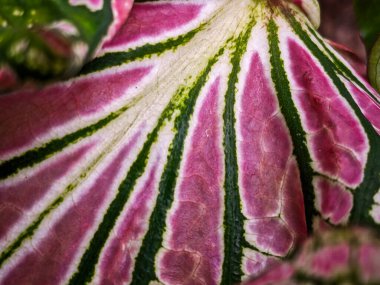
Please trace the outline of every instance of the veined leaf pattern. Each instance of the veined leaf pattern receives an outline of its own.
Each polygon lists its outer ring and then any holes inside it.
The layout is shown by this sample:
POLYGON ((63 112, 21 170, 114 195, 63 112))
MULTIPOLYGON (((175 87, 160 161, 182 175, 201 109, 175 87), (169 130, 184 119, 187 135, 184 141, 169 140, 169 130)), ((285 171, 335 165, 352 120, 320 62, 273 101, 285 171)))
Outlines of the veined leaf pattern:
POLYGON ((279 258, 288 256, 312 229, 312 217, 319 216, 332 224, 363 223, 378 229, 380 221, 379 192, 379 95, 323 41, 302 11, 309 14, 316 8, 315 1, 284 1, 238 0, 193 1, 136 2, 126 23, 111 40, 104 44, 97 57, 85 66, 77 78, 38 89, 24 89, 0 97, 0 160, 0 211, 7 219, 0 220, 0 284, 233 284, 261 272, 279 258))

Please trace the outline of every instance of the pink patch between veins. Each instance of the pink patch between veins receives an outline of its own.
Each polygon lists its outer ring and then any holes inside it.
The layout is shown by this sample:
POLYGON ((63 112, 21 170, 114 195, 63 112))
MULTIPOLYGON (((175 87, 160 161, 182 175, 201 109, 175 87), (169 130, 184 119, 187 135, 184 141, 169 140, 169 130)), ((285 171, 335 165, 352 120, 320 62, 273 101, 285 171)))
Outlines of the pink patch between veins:
POLYGON ((273 257, 267 256, 257 252, 252 252, 247 253, 244 263, 245 270, 251 277, 255 277, 263 273, 264 270, 267 270, 280 262, 279 260, 273 257))
POLYGON ((246 79, 244 91, 241 101, 240 129, 242 136, 241 149, 237 151, 239 152, 242 160, 241 167, 243 190, 243 202, 247 209, 248 218, 258 218, 272 216, 278 213, 280 208, 281 187, 282 181, 286 171, 286 165, 291 156, 291 141, 283 119, 280 117, 278 107, 275 96, 269 85, 268 79, 266 78, 262 64, 258 54, 254 54, 252 58, 250 68, 246 79))
POLYGON ((139 243, 141 240, 147 226, 150 210, 149 202, 151 201, 154 194, 155 187, 156 173, 159 162, 158 160, 152 168, 143 186, 139 189, 136 197, 129 208, 125 210, 125 216, 121 225, 116 234, 103 254, 103 260, 101 260, 100 284, 127 284, 130 280, 133 267, 132 264, 139 250, 139 243))
POLYGON ((26 178, 12 186, 0 186, 0 216, 7 217, 6 219, 0 219, 0 238, 1 240, 17 221, 21 220, 33 206, 45 196, 48 192, 57 182, 61 178, 70 171, 73 167, 79 163, 84 155, 92 148, 93 144, 86 144, 78 149, 60 158, 56 158, 52 163, 44 167, 34 175, 26 178))
POLYGON ((351 92, 353 95, 354 99, 360 108, 366 118, 371 122, 373 126, 380 135, 380 104, 374 100, 367 94, 361 90, 357 88, 354 84, 350 83, 349 84, 349 88, 351 92))
POLYGON ((94 183, 79 200, 79 201, 69 208, 66 212, 56 223, 52 225, 47 234, 37 246, 35 250, 28 253, 18 262, 5 278, 3 284, 29 284, 32 279, 34 284, 60 284, 65 277, 70 266, 74 259, 83 240, 94 225, 96 217, 105 201, 113 183, 119 172, 123 170, 121 166, 135 144, 139 133, 132 138, 132 139, 119 153, 116 157, 99 176, 94 183))
POLYGON ((118 46, 127 44, 148 36, 158 36, 163 35, 167 32, 183 26, 199 15, 202 6, 198 5, 185 3, 181 4, 165 3, 160 3, 158 4, 135 4, 132 9, 130 14, 124 26, 120 28, 118 34, 111 40, 104 45, 104 49, 110 48, 114 48, 118 46))
POLYGON ((123 25, 128 17, 129 14, 133 4, 133 0, 112 0, 112 2, 113 22, 109 28, 108 32, 104 41, 105 42, 112 40, 113 38, 123 25))
POLYGON ((178 190, 178 197, 177 206, 170 218, 170 235, 168 239, 169 249, 165 249, 159 261, 159 278, 166 284, 218 284, 222 265, 220 227, 222 216, 221 210, 222 204, 222 189, 221 184, 223 173, 222 151, 219 144, 221 135, 219 129, 220 119, 218 109, 219 86, 220 82, 219 77, 212 85, 199 112, 196 127, 192 135, 190 149, 185 158, 184 173, 179 174, 183 179, 178 190))
POLYGON ((127 89, 131 88, 145 76, 149 73, 150 68, 137 68, 133 70, 125 70, 99 76, 90 76, 66 83, 53 85, 41 90, 31 91, 22 91, 5 96, 0 97, 0 136, 0 156, 16 150, 38 140, 40 136, 48 133, 56 127, 63 125, 71 120, 80 118, 95 113, 101 113, 105 107, 117 99, 124 96, 127 89))
POLYGON ((281 256, 285 256, 292 248, 294 239, 293 235, 289 230, 287 225, 279 218, 275 217, 276 218, 263 218, 256 220, 251 220, 246 223, 247 238, 250 243, 254 244, 257 248, 263 252, 267 252, 274 255, 281 256))
POLYGON ((325 174, 336 177, 346 185, 354 187, 359 185, 363 178, 364 169, 367 153, 369 148, 367 138, 358 120, 353 112, 349 109, 342 96, 335 91, 324 73, 317 65, 312 57, 297 43, 293 40, 288 40, 291 62, 291 71, 300 91, 295 91, 296 103, 297 107, 300 111, 305 131, 309 136, 308 141, 311 146, 310 148, 312 157, 316 164, 317 170, 325 174))
POLYGON ((340 224, 346 222, 352 209, 353 205, 353 195, 342 186, 331 182, 323 178, 319 177, 314 179, 314 185, 316 200, 316 207, 320 212, 323 218, 328 219, 334 224, 340 224))
MULTIPOLYGON (((280 116, 276 98, 264 73, 264 69, 258 54, 253 54, 241 102, 240 128, 242 137, 241 146, 239 150, 241 162, 242 184, 242 202, 245 206, 248 219, 257 218, 255 229, 260 228, 259 223, 264 228, 269 219, 260 219, 280 214, 287 225, 280 223, 274 223, 279 227, 277 230, 284 233, 284 243, 278 248, 274 248, 279 245, 277 241, 272 244, 266 243, 262 245, 266 250, 280 254, 286 254, 294 239, 303 239, 306 235, 306 224, 303 205, 303 198, 298 167, 292 155, 291 139, 283 118, 280 116), (297 235, 293 237, 285 227, 289 227, 297 235)), ((267 239, 269 233, 261 232, 263 239, 267 239)), ((259 234, 248 228, 247 234, 259 234)))
POLYGON ((299 243, 304 240, 307 236, 307 231, 305 214, 304 201, 298 166, 294 158, 289 162, 283 184, 282 188, 282 210, 281 215, 282 219, 286 222, 287 226, 292 230, 295 235, 295 242, 299 243))

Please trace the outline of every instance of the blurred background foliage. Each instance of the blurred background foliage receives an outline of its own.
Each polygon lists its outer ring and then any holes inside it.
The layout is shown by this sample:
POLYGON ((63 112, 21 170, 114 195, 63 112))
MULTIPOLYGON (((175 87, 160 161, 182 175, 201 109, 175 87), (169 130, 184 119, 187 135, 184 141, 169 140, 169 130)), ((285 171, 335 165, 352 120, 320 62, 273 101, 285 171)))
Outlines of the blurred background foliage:
POLYGON ((320 31, 322 35, 333 42, 337 43, 337 48, 354 66, 362 76, 367 77, 375 88, 380 92, 380 0, 319 0, 321 8, 321 24, 320 31), (347 47, 347 50, 340 50, 340 45, 347 47))

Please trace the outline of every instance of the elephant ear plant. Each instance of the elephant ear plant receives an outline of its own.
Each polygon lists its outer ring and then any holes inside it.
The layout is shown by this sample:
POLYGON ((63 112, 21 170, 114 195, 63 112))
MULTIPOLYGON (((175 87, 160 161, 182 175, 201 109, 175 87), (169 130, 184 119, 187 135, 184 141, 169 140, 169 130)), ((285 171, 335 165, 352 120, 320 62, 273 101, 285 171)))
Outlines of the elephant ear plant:
MULTIPOLYGON (((380 231, 380 121, 379 96, 315 31, 319 21, 318 3, 314 0, 183 0, 135 3, 127 20, 82 69, 78 77, 41 87, 31 84, 0 96, 0 284, 234 284, 260 274, 279 260, 290 256, 307 235, 313 233, 313 218, 318 217, 333 226, 360 224, 380 231)), ((89 5, 109 5, 108 1, 68 1, 82 11, 89 5)), ((93 24, 78 16, 84 26, 93 24)))

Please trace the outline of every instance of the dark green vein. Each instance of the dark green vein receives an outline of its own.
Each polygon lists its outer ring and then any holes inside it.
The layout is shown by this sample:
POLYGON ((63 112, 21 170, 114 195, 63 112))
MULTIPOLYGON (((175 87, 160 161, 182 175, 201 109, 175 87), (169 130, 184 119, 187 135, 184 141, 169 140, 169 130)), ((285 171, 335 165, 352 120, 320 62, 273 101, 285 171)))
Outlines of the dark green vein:
POLYGON ((112 201, 103 217, 103 219, 90 242, 88 247, 81 259, 77 270, 70 279, 69 284, 84 284, 91 281, 102 249, 116 221, 129 197, 132 190, 135 185, 137 180, 144 172, 148 159, 151 147, 157 138, 158 133, 166 117, 164 113, 151 133, 149 134, 145 143, 137 158, 131 166, 127 175, 119 187, 117 194, 113 201, 112 201))
POLYGON ((40 225, 46 216, 60 204, 63 202, 64 198, 62 197, 58 197, 54 202, 39 215, 37 219, 22 232, 8 247, 1 252, 0 257, 0 267, 11 257, 27 238, 33 236, 36 230, 40 225))
POLYGON ((374 198, 380 187, 380 160, 378 159, 380 156, 380 138, 370 123, 365 117, 353 99, 351 95, 335 71, 336 71, 334 64, 330 60, 318 47, 310 38, 308 34, 303 30, 300 24, 292 16, 288 19, 294 30, 307 47, 320 63, 324 70, 338 90, 340 94, 348 103, 354 111, 365 131, 369 140, 370 149, 364 173, 364 180, 354 192, 354 206, 350 218, 350 222, 356 224, 368 225, 374 227, 379 231, 380 231, 379 225, 375 224, 369 213, 374 202, 374 198))
POLYGON ((54 154, 62 150, 68 146, 73 144, 84 138, 89 136, 108 125, 112 121, 118 117, 130 107, 130 105, 127 105, 114 112, 113 112, 106 117, 93 124, 88 126, 73 133, 67 135, 61 138, 54 139, 44 145, 37 148, 33 149, 27 151, 21 155, 10 159, 0 164, 0 180, 8 177, 15 174, 21 170, 28 167, 34 166, 34 165, 47 159, 54 154))
POLYGON ((251 35, 252 29, 256 22, 252 18, 250 23, 243 34, 239 35, 235 43, 235 50, 231 59, 232 70, 229 76, 228 85, 225 97, 225 109, 223 114, 224 128, 224 139, 223 143, 224 147, 225 163, 225 179, 224 186, 225 194, 224 231, 224 259, 222 269, 222 275, 221 284, 234 284, 240 282, 243 274, 241 267, 243 246, 248 244, 244 237, 244 217, 241 211, 241 205, 238 182, 238 170, 235 123, 235 114, 234 110, 236 93, 236 86, 241 68, 240 64, 247 47, 248 41, 251 35))
MULTIPOLYGON (((109 206, 88 247, 81 259, 77 270, 70 279, 69 284, 84 284, 91 281, 94 274, 96 265, 98 261, 101 251, 107 240, 109 235, 129 198, 138 178, 141 177, 144 172, 148 161, 151 148, 154 143, 157 140, 159 132, 165 124, 166 120, 170 119, 175 109, 174 102, 170 102, 164 110, 155 127, 148 135, 146 140, 140 152, 130 168, 125 178, 120 185, 115 197, 109 206)), ((177 93, 180 98, 183 93, 183 88, 180 88, 177 93)))
POLYGON ((332 62, 335 66, 337 71, 341 73, 341 72, 350 80, 354 82, 355 83, 377 102, 379 102, 379 99, 373 95, 363 83, 359 80, 358 79, 346 65, 337 58, 335 54, 331 52, 329 48, 327 47, 325 42, 321 39, 321 37, 317 35, 316 31, 312 28, 308 26, 307 25, 308 30, 320 44, 321 44, 324 49, 332 59, 332 62))
POLYGON ((300 116, 293 101, 288 80, 284 66, 284 63, 281 57, 281 52, 279 47, 278 28, 274 20, 271 20, 268 25, 270 55, 271 71, 271 76, 274 83, 281 110, 290 132, 294 146, 293 153, 295 156, 299 167, 304 198, 306 220, 309 233, 312 229, 312 218, 315 212, 314 205, 314 195, 312 183, 313 175, 313 170, 311 166, 311 157, 307 147, 306 134, 302 126, 300 116))
POLYGON ((130 62, 141 59, 149 58, 154 55, 159 55, 166 51, 170 50, 174 50, 178 47, 187 44, 199 31, 203 30, 207 23, 208 22, 204 22, 198 27, 192 30, 187 33, 174 38, 170 38, 163 42, 159 42, 155 44, 151 44, 149 43, 139 47, 123 52, 111 52, 106 54, 101 57, 94 59, 83 67, 80 73, 82 74, 86 74, 105 69, 109 67, 121 65, 130 62))
POLYGON ((38 217, 22 232, 15 239, 11 244, 0 253, 0 268, 8 258, 10 258, 23 243, 26 239, 31 238, 44 220, 48 215, 62 203, 69 193, 73 191, 79 183, 80 181, 84 179, 94 166, 101 160, 102 156, 99 156, 77 179, 66 188, 62 194, 58 197, 38 215, 38 217))
POLYGON ((172 143, 168 160, 159 184, 159 193, 156 204, 151 216, 149 224, 150 226, 145 236, 137 258, 131 284, 138 285, 149 284, 150 281, 157 280, 155 272, 155 257, 162 244, 167 212, 172 205, 178 173, 182 157, 185 139, 188 131, 190 119, 193 113, 197 98, 202 88, 207 81, 209 72, 214 64, 222 53, 224 49, 221 49, 214 58, 210 60, 206 68, 197 80, 194 86, 190 89, 188 98, 184 103, 180 111, 180 115, 175 119, 175 128, 177 131, 172 143))

